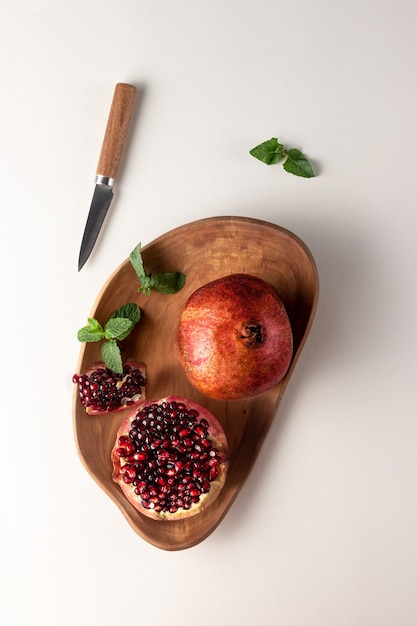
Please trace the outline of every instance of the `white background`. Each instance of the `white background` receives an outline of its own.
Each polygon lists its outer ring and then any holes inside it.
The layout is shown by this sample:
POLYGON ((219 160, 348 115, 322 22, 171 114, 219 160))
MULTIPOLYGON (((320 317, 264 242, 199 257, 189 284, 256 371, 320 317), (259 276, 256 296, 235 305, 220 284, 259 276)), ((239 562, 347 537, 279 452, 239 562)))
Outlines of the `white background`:
POLYGON ((416 285, 417 6, 414 0, 284 0, 16 0, 2 3, 0 27, 1 96, 0 100, 1 244, 1 421, 2 435, 0 620, 3 626, 109 626, 116 624, 227 626, 414 626, 417 622, 417 516, 416 285), (252 474, 223 522, 207 540, 192 549, 171 553, 153 547, 135 534, 111 500, 96 485, 78 460, 72 429, 72 382, 80 346, 76 338, 104 282, 140 240, 144 245, 173 227, 216 214, 263 218, 292 230, 310 247, 318 266, 322 289, 314 326, 252 474), (144 88, 144 97, 135 115, 109 219, 85 268, 77 273, 78 252, 93 189, 95 170, 115 83, 128 81, 144 88), (273 136, 306 152, 319 174, 308 181, 260 163, 247 154, 251 147, 273 136))

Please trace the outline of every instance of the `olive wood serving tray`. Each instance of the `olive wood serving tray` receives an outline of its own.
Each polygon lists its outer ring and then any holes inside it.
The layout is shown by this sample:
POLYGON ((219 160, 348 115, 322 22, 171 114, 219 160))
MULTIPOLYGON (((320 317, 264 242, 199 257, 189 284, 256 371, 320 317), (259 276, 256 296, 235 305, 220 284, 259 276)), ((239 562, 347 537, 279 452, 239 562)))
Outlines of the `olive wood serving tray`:
MULTIPOLYGON (((124 360, 136 360, 145 362, 148 380, 146 398, 154 400, 170 395, 178 395, 192 399, 207 407, 221 421, 230 445, 229 471, 225 485, 219 497, 208 509, 189 518, 175 521, 155 521, 144 516, 127 501, 120 488, 112 479, 111 451, 115 442, 117 429, 130 410, 99 416, 88 416, 79 401, 76 385, 73 397, 73 419, 75 439, 80 458, 90 475, 115 503, 136 533, 158 548, 172 551, 190 548, 208 537, 223 519, 249 475, 275 416, 278 406, 301 352, 312 324, 318 300, 318 276, 314 260, 308 248, 297 236, 282 227, 257 219, 238 217, 216 217, 196 221, 169 231, 141 249, 145 267, 149 272, 180 271, 186 275, 186 286, 174 296, 153 292, 148 297, 138 292, 139 280, 127 258, 111 276, 99 294, 90 315, 104 323, 117 308, 128 302, 136 302, 142 310, 141 320, 122 346, 124 360), (258 396, 226 402, 209 399, 191 386, 178 362, 176 339, 180 314, 184 304, 193 291, 205 283, 225 275, 239 272, 254 274, 272 284, 285 304, 292 326, 294 338, 294 352, 292 362, 286 376, 278 385, 258 396)), ((81 346, 77 371, 84 371, 101 359, 100 344, 88 343, 81 346)))

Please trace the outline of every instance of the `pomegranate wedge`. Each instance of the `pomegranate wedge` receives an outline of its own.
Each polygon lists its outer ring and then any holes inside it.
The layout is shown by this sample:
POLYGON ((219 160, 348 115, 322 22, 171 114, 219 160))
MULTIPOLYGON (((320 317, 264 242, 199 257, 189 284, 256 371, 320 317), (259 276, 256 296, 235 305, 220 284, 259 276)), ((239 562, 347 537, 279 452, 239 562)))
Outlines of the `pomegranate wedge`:
POLYGON ((145 395, 146 377, 144 363, 130 362, 124 365, 124 370, 122 374, 118 374, 106 367, 103 363, 99 363, 80 375, 74 373, 73 382, 78 385, 80 402, 88 414, 94 415, 118 411, 134 406, 144 399, 145 395))

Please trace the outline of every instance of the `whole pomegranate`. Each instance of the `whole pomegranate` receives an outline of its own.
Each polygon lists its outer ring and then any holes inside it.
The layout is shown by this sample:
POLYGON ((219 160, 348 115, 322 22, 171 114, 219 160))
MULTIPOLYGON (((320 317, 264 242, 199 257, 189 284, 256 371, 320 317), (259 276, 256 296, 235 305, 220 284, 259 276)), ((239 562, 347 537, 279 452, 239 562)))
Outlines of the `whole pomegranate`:
POLYGON ((258 394, 277 384, 286 373, 292 359, 293 339, 291 325, 283 303, 272 286, 260 278, 246 274, 232 274, 210 282, 197 289, 188 299, 181 314, 178 335, 179 357, 186 374, 192 384, 207 396, 222 400, 229 400, 258 394))
POLYGON ((74 374, 72 381, 78 385, 79 400, 88 414, 94 415, 123 410, 134 406, 145 398, 146 373, 144 363, 130 362, 124 365, 122 374, 117 374, 100 362, 81 374, 74 374))
POLYGON ((225 482, 228 466, 228 446, 226 437, 218 420, 206 409, 193 401, 176 396, 170 396, 157 401, 143 401, 123 422, 119 428, 111 456, 113 464, 113 480, 118 483, 129 502, 144 515, 159 520, 175 520, 194 515, 208 507, 218 496, 225 482))

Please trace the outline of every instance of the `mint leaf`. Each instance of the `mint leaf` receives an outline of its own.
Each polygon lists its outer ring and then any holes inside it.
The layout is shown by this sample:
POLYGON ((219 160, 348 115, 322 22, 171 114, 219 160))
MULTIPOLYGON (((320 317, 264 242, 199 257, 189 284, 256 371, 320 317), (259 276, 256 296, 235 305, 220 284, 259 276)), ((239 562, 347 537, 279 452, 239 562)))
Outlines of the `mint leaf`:
POLYGON ((130 254, 129 258, 132 265, 139 278, 141 278, 146 275, 141 254, 141 243, 139 243, 130 254))
POLYGON ((284 149, 284 145, 280 143, 277 138, 271 138, 250 150, 250 154, 261 161, 269 165, 278 163, 283 156, 284 149))
POLYGON ((101 325, 98 321, 93 318, 88 318, 88 325, 82 328, 78 332, 77 337, 80 342, 96 342, 101 341, 104 337, 104 331, 101 325))
POLYGON ((173 294, 177 292, 182 289, 185 283, 185 275, 181 273, 177 272, 171 273, 161 273, 157 274, 152 277, 152 289, 164 293, 169 294, 173 294))
POLYGON ((123 365, 120 350, 115 340, 103 342, 101 349, 102 358, 107 367, 113 371, 117 373, 123 373, 123 365))
POLYGON ((306 156, 299 149, 288 149, 275 138, 271 138, 250 150, 250 154, 256 158, 269 165, 277 163, 284 159, 283 167, 288 172, 301 177, 310 178, 315 176, 312 166, 306 156))
POLYGON ((141 242, 134 248, 129 257, 132 265, 140 281, 142 286, 138 291, 145 291, 145 295, 149 295, 151 286, 151 278, 149 274, 145 271, 141 254, 141 242))
POLYGON ((310 178, 316 176, 310 163, 303 153, 297 149, 291 149, 288 151, 287 158, 283 165, 284 169, 288 172, 301 177, 310 178))
POLYGON ((129 257, 131 263, 139 279, 141 284, 138 289, 139 292, 143 292, 146 297, 150 295, 152 289, 163 293, 170 294, 176 293, 178 291, 184 286, 186 280, 185 275, 178 272, 173 272, 161 273, 153 275, 145 270, 141 253, 141 243, 139 243, 131 253, 129 257))
POLYGON ((116 310, 105 324, 104 329, 98 321, 93 318, 88 318, 88 325, 78 331, 78 340, 84 342, 97 342, 103 340, 103 344, 101 348, 102 356, 103 360, 107 367, 113 371, 120 373, 123 371, 123 367, 119 347, 117 342, 126 338, 130 333, 136 323, 140 320, 141 314, 140 308, 134 303, 129 303, 116 310))
POLYGON ((141 311, 138 305, 134 303, 129 303, 124 305, 118 309, 111 315, 110 319, 115 318, 126 318, 130 320, 135 325, 140 319, 141 315, 141 311))
POLYGON ((151 291, 151 276, 147 274, 144 267, 142 258, 141 253, 141 242, 134 248, 129 257, 131 263, 140 281, 141 285, 138 289, 139 292, 143 291, 146 296, 149 296, 151 291))
POLYGON ((116 339, 121 340, 127 337, 134 325, 132 321, 126 318, 110 318, 105 326, 105 339, 116 339))

